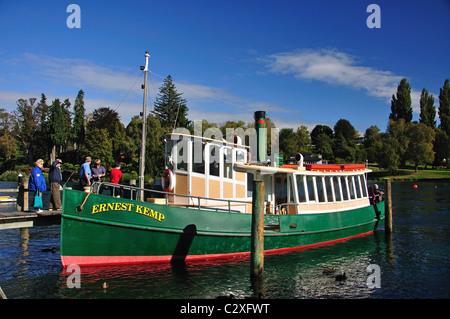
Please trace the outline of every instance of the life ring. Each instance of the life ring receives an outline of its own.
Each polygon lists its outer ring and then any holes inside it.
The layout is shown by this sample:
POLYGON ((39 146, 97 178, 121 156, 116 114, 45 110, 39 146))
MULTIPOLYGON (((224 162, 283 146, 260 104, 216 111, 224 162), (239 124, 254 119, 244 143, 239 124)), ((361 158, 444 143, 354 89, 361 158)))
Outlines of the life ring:
POLYGON ((163 175, 161 179, 162 185, 163 190, 167 192, 173 192, 173 191, 175 184, 172 171, 169 169, 165 169, 163 173, 163 175))

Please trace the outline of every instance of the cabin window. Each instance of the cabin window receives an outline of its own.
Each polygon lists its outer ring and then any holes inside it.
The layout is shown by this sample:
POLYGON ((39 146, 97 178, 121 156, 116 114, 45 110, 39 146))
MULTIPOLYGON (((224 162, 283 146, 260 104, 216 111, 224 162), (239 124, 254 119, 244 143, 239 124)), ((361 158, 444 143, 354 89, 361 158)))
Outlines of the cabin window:
POLYGON ((319 202, 325 202, 325 189, 323 183, 323 178, 321 177, 316 177, 316 179, 317 189, 319 202))
POLYGON ((325 176, 325 185, 327 197, 327 201, 330 202, 334 202, 333 194, 332 183, 332 178, 331 176, 327 176, 326 178, 325 176))
POLYGON ((299 202, 305 202, 307 201, 306 194, 305 184, 304 180, 304 176, 298 175, 296 176, 298 193, 299 198, 299 202))
POLYGON ((334 190, 335 194, 336 201, 342 201, 341 190, 340 192, 341 187, 340 182, 340 177, 338 176, 334 176, 333 181, 334 190))
POLYGON ((210 144, 209 161, 209 173, 210 175, 219 177, 220 175, 220 156, 219 158, 220 149, 218 145, 214 145, 210 144))
POLYGON ((174 154, 172 154, 174 145, 174 141, 172 139, 166 138, 165 141, 165 152, 166 156, 165 161, 165 166, 171 169, 173 169, 173 164, 174 154))
POLYGON ((361 185, 363 193, 363 197, 365 198, 368 197, 367 190, 366 180, 365 175, 361 175, 361 185))
POLYGON ((350 191, 350 195, 351 199, 355 199, 356 197, 354 182, 354 179, 352 175, 348 180, 349 189, 350 191))
POLYGON ((342 192, 343 196, 343 200, 349 200, 349 196, 347 184, 347 177, 342 176, 340 179, 341 183, 342 192))
POLYGON ((306 181, 307 179, 307 183, 308 197, 309 201, 316 201, 315 194, 314 180, 312 176, 307 176, 306 181))
POLYGON ((176 146, 176 164, 177 170, 186 171, 188 170, 187 167, 188 146, 188 142, 183 139, 177 143, 176 146))
POLYGON ((231 179, 232 177, 232 171, 233 163, 232 154, 233 156, 232 149, 227 147, 225 149, 224 147, 224 152, 223 169, 224 167, 223 177, 231 179))
POLYGON ((289 176, 286 178, 288 181, 288 190, 289 190, 287 195, 288 199, 288 202, 291 203, 295 202, 294 184, 292 183, 294 183, 291 176, 289 176))
POLYGON ((205 148, 205 144, 199 139, 195 139, 193 144, 192 155, 192 170, 194 173, 205 174, 205 165, 204 156, 203 156, 205 148))
POLYGON ((357 198, 361 198, 362 197, 361 190, 360 181, 360 177, 359 175, 354 177, 355 181, 356 194, 357 198))
POLYGON ((237 149, 235 150, 236 154, 236 163, 246 163, 246 150, 244 149, 237 149))
POLYGON ((247 197, 252 197, 253 193, 253 174, 251 173, 247 173, 247 197))

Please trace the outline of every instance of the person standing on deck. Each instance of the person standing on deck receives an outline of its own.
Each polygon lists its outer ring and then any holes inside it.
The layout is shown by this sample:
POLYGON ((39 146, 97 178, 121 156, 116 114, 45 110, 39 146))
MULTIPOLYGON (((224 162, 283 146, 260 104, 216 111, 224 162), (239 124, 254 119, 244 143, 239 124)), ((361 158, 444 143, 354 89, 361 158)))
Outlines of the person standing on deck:
POLYGON ((60 184, 62 180, 62 176, 60 168, 62 161, 58 158, 52 165, 50 169, 49 178, 51 194, 50 203, 50 209, 57 210, 61 210, 62 208, 60 194, 60 184))
MULTIPOLYGON (((119 184, 120 180, 122 176, 121 167, 121 163, 119 162, 117 162, 114 169, 111 171, 110 176, 110 182, 114 184, 119 184)), ((113 189, 111 191, 111 195, 117 197, 121 197, 122 195, 122 189, 118 187, 113 187, 113 189)))
POLYGON ((39 158, 36 162, 36 166, 32 169, 31 174, 29 180, 29 190, 34 192, 34 196, 35 198, 33 206, 35 210, 35 212, 39 213, 43 212, 42 210, 43 206, 42 205, 42 197, 41 192, 47 191, 46 181, 42 171, 43 167, 43 160, 39 158), (39 202, 36 197, 40 197, 40 204, 39 202))
POLYGON ((87 156, 85 160, 85 163, 81 165, 79 173, 80 173, 80 184, 81 190, 84 190, 85 185, 86 186, 90 186, 91 184, 90 179, 91 181, 91 170, 90 166, 91 162, 91 157, 87 156))

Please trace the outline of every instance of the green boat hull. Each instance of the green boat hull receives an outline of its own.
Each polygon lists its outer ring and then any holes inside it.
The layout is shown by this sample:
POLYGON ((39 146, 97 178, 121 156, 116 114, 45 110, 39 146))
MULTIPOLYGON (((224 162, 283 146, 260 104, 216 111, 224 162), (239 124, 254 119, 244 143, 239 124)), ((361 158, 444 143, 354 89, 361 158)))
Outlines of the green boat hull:
MULTIPOLYGON (((176 260, 203 260, 219 258, 229 258, 250 255, 251 227, 251 214, 227 212, 149 203, 102 195, 90 194, 64 188, 61 230, 61 257, 64 268, 71 264, 84 265, 97 265, 154 262, 168 262, 176 260)), ((329 213, 304 213, 296 215, 265 215, 264 248, 266 254, 277 253, 344 240, 372 232, 384 223, 384 202, 374 206, 329 213)))

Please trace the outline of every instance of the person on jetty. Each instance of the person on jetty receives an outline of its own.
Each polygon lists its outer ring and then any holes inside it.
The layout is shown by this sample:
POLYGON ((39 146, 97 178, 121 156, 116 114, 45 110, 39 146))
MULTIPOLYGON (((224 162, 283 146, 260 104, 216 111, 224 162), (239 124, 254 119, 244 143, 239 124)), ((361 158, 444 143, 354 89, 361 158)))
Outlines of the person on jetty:
POLYGON ((36 166, 32 170, 29 180, 29 184, 28 188, 30 191, 34 191, 34 201, 33 206, 36 213, 42 213, 43 211, 42 196, 42 192, 47 191, 46 181, 42 171, 44 161, 41 159, 39 159, 35 162, 36 166))
POLYGON ((49 178, 51 194, 50 203, 50 209, 57 210, 62 210, 61 200, 60 193, 60 189, 61 185, 60 184, 62 180, 62 176, 60 167, 62 163, 61 159, 57 159, 57 160, 53 162, 52 166, 50 167, 49 178))
MULTIPOLYGON (((106 171, 103 165, 101 165, 101 163, 100 159, 96 159, 95 162, 95 163, 91 169, 92 171, 92 183, 97 182, 101 182, 106 174, 106 171)), ((93 192, 96 193, 101 194, 102 192, 102 190, 96 183, 93 187, 93 192)))
POLYGON ((380 191, 378 185, 376 184, 374 184, 374 190, 373 190, 375 198, 375 203, 383 202, 382 201, 383 192, 380 191))
POLYGON ((91 170, 90 166, 91 162, 91 157, 87 156, 89 157, 86 157, 85 161, 86 162, 81 165, 79 173, 80 175, 80 184, 81 190, 85 190, 83 189, 87 186, 90 186, 91 184, 90 179, 91 181, 91 170))
MULTIPOLYGON (((119 184, 120 180, 122 176, 121 168, 121 164, 120 162, 116 162, 115 167, 111 172, 110 175, 110 182, 114 184, 119 184)), ((122 189, 119 187, 113 187, 111 190, 111 195, 117 197, 122 197, 122 189)))

